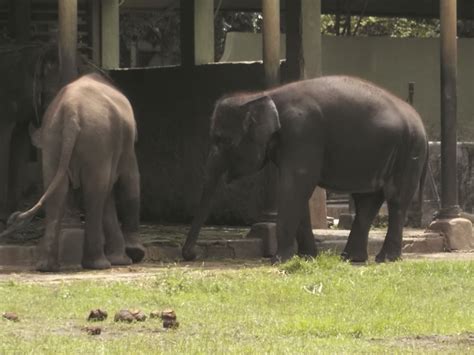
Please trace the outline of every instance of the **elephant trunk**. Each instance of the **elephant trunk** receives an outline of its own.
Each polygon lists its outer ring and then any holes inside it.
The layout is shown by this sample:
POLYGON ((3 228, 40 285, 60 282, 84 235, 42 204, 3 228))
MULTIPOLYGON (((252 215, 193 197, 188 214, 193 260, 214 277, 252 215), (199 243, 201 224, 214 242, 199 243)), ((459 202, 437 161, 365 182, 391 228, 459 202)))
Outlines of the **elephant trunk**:
POLYGON ((226 169, 226 164, 221 152, 213 145, 207 161, 206 170, 205 181, 199 205, 194 217, 184 245, 182 251, 182 255, 185 260, 194 260, 196 257, 195 245, 199 235, 202 226, 206 221, 210 211, 211 207, 212 198, 222 175, 226 169))

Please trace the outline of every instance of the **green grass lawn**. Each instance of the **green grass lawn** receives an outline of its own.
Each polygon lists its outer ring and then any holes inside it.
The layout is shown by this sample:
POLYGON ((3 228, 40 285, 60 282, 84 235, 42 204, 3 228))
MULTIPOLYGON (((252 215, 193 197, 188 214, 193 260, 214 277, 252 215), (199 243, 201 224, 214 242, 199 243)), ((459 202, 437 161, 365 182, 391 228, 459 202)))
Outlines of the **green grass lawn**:
POLYGON ((334 256, 324 255, 311 262, 295 259, 279 267, 257 265, 242 267, 234 263, 230 267, 211 268, 171 266, 142 277, 131 277, 129 281, 103 279, 88 281, 30 282, 9 281, 0 283, 0 312, 12 311, 20 315, 19 323, 0 319, 0 353, 36 354, 105 353, 117 354, 156 353, 376 353, 474 353, 474 261, 405 261, 381 265, 355 266, 341 262, 334 256), (159 319, 149 319, 145 322, 126 324, 114 322, 113 315, 121 308, 137 308, 147 313, 169 307, 176 311, 181 326, 175 330, 164 330, 159 319), (109 312, 107 321, 93 324, 103 327, 101 336, 90 336, 83 330, 89 310, 101 307, 109 312))

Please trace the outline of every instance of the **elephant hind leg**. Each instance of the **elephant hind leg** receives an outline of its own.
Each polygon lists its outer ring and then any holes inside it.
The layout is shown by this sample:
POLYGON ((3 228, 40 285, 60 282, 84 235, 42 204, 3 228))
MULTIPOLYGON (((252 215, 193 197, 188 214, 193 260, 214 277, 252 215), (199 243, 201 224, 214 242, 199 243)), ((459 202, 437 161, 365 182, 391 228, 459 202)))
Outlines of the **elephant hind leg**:
POLYGON ((409 204, 410 203, 402 204, 397 201, 387 201, 389 218, 387 234, 384 241, 381 251, 377 254, 376 259, 377 262, 391 261, 395 261, 401 258, 403 230, 406 214, 409 204))
POLYGON ((109 193, 110 170, 102 166, 94 166, 83 170, 81 174, 82 187, 83 191, 83 201, 85 213, 85 232, 84 249, 82 262, 82 266, 87 269, 103 269, 110 268, 111 264, 104 254, 105 240, 103 225, 103 220, 105 203, 109 193))
POLYGON ((140 203, 140 180, 137 161, 133 150, 123 160, 121 170, 122 172, 119 177, 116 188, 118 199, 119 218, 122 223, 122 231, 125 241, 126 252, 133 262, 139 262, 145 257, 145 249, 139 239, 138 231, 139 227, 140 203))
POLYGON ((389 217, 387 234, 382 247, 379 253, 376 257, 376 262, 393 261, 401 259, 403 232, 407 211, 418 188, 423 168, 423 164, 418 160, 411 160, 408 162, 404 171, 395 179, 385 187, 385 192, 387 203, 389 217))
POLYGON ((114 194, 112 188, 105 204, 103 223, 105 238, 105 255, 112 265, 130 265, 132 262, 125 252, 125 243, 124 239, 117 216, 114 194))
POLYGON ((367 245, 368 247, 368 236, 371 225, 384 200, 384 195, 382 190, 371 193, 356 193, 352 194, 354 201, 356 212, 355 218, 353 222, 347 243, 341 256, 343 259, 356 262, 365 262, 368 258, 367 245))

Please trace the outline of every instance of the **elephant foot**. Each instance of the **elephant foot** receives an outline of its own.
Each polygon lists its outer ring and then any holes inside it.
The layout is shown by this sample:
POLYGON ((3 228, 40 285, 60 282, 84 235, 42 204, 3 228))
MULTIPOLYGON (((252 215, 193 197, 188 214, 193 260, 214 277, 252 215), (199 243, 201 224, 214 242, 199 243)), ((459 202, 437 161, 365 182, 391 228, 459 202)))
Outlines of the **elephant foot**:
POLYGON ((122 266, 131 265, 132 263, 132 259, 126 255, 122 253, 117 253, 113 254, 106 254, 106 257, 111 264, 111 265, 118 266, 122 266))
POLYGON ((302 257, 303 258, 310 258, 308 259, 315 258, 318 254, 318 252, 316 248, 299 248, 298 251, 298 256, 302 257))
POLYGON ((143 259, 145 255, 145 250, 144 246, 140 243, 137 242, 135 243, 126 244, 126 253, 133 263, 137 263, 143 260, 143 259))
POLYGON ((363 262, 367 262, 368 260, 368 256, 367 252, 351 252, 345 251, 341 253, 341 259, 345 261, 354 262, 358 262, 356 263, 363 262))
POLYGON ((37 264, 35 269, 40 272, 59 272, 60 268, 60 266, 58 262, 57 261, 53 261, 46 259, 44 260, 40 260, 37 264))
POLYGON ((197 255, 195 248, 196 247, 183 247, 182 252, 183 259, 186 261, 192 261, 196 259, 197 255))
POLYGON ((375 261, 378 263, 382 263, 386 261, 391 262, 393 262, 398 261, 402 259, 401 255, 401 251, 400 253, 390 253, 382 252, 382 251, 376 256, 375 261))
POLYGON ((111 268, 111 262, 104 256, 96 258, 83 258, 82 263, 82 267, 85 269, 106 269, 111 268))

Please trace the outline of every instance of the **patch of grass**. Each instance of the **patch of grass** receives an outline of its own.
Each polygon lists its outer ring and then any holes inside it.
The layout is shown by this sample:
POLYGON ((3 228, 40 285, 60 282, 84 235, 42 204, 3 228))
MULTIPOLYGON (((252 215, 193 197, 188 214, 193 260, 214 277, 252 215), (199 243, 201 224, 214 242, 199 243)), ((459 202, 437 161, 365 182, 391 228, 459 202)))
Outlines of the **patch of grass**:
POLYGON ((258 267, 214 269, 173 267, 163 269, 150 277, 134 278, 129 281, 73 281, 58 283, 24 283, 13 281, 0 283, 0 313, 7 310, 18 313, 20 321, 15 323, 0 319, 0 353, 240 353, 392 352, 411 352, 415 351, 465 353, 474 350, 474 261, 407 261, 378 265, 354 266, 330 255, 322 255, 314 260, 294 259, 278 267, 262 266, 258 267), (143 323, 119 324, 113 321, 113 314, 121 308, 138 308, 147 313, 168 307, 175 309, 181 326, 176 330, 163 330, 160 320, 150 319, 143 323), (86 318, 90 310, 99 307, 108 311, 110 316, 105 322, 93 323, 104 328, 101 336, 90 336, 80 329, 88 324, 86 318))

